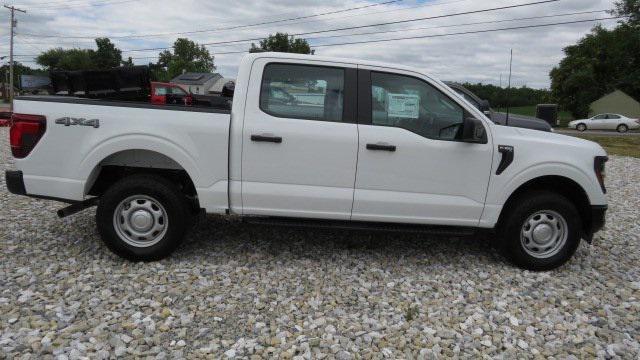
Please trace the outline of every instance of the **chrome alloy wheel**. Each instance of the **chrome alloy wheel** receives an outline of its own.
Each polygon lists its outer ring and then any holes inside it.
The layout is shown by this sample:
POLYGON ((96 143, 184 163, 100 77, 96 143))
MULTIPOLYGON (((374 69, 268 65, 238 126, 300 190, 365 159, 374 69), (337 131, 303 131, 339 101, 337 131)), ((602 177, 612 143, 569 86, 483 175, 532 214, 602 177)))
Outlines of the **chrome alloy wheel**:
POLYGON ((168 217, 165 208, 154 198, 144 195, 135 195, 127 198, 120 202, 116 208, 113 218, 113 224, 117 234, 124 241, 131 246, 143 248, 152 246, 159 242, 167 232, 168 226, 168 217))
POLYGON ((544 259, 556 255, 565 244, 568 237, 568 226, 566 220, 557 212, 550 210, 541 210, 529 216, 522 226, 521 233, 521 244, 526 253, 536 258, 544 259))

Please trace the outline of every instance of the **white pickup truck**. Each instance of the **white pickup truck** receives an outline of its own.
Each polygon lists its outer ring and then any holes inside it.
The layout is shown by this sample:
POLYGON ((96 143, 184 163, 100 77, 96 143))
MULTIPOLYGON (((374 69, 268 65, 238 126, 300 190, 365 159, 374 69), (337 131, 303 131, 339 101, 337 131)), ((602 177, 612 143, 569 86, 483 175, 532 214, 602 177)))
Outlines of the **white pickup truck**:
POLYGON ((582 238, 590 242, 595 232, 602 228, 607 207, 604 183, 605 151, 595 143, 558 134, 497 125, 443 83, 416 69, 374 62, 277 53, 248 54, 240 64, 231 111, 208 108, 166 106, 53 96, 17 98, 9 140, 17 169, 6 172, 6 184, 11 193, 72 203, 58 213, 62 217, 97 204, 96 224, 103 240, 112 251, 128 259, 150 261, 166 257, 179 245, 197 213, 232 214, 254 222, 390 230, 422 230, 465 235, 482 229, 493 232, 510 261, 529 270, 546 270, 562 265, 572 256, 582 238))

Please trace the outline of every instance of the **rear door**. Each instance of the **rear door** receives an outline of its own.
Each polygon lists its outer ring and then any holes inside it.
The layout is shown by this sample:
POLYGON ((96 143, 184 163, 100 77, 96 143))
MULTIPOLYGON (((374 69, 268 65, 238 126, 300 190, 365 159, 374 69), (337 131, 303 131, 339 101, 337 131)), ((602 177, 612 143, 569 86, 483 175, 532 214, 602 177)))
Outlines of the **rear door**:
POLYGON ((621 122, 621 118, 619 115, 613 114, 607 114, 607 118, 605 121, 605 127, 606 129, 615 130, 617 127, 621 122))
POLYGON ((244 215, 264 215, 292 217, 311 217, 346 220, 350 218, 352 206, 357 154, 357 126, 355 122, 356 88, 356 65, 301 61, 293 60, 283 63, 281 59, 260 58, 254 62, 249 83, 243 132, 242 169, 242 206, 244 215))
POLYGON ((482 213, 491 170, 493 151, 490 137, 482 144, 463 143, 456 140, 465 116, 470 116, 450 92, 420 75, 408 72, 390 73, 384 68, 365 67, 358 73, 359 89, 358 116, 359 120, 359 153, 354 198, 353 220, 477 226, 482 213))

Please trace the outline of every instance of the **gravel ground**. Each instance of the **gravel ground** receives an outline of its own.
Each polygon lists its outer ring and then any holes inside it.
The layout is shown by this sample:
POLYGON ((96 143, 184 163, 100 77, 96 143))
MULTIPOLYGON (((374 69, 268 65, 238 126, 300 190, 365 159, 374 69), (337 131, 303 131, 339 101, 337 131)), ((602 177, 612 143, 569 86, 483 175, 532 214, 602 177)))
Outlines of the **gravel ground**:
MULTIPOLYGON (((111 254, 101 243, 96 232, 93 208, 63 220, 53 214, 62 204, 7 194, 3 176, 0 182, 0 358, 107 358, 111 357, 190 358, 234 357, 251 358, 425 358, 457 356, 591 358, 640 358, 640 159, 612 157, 608 167, 610 196, 607 229, 596 235, 594 247, 582 244, 572 262, 555 272, 533 273, 514 268, 492 250, 487 241, 464 238, 436 238, 412 234, 376 234, 287 229, 247 225, 213 216, 196 227, 184 245, 171 258, 155 263, 129 263, 111 254)), ((0 131, 0 170, 11 166, 5 128, 0 131)))

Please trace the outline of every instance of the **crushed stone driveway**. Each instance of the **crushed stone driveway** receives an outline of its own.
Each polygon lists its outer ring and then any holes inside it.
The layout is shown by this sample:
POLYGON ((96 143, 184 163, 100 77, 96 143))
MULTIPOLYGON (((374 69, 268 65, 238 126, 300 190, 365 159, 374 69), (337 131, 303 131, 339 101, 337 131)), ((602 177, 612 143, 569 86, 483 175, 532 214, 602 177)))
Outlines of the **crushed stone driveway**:
MULTIPOLYGON (((320 359, 474 357, 532 358, 554 356, 558 358, 640 358, 640 159, 612 156, 607 168, 610 205, 606 229, 596 235, 592 246, 583 244, 569 264, 553 272, 535 273, 516 269, 495 253, 488 241, 474 238, 440 238, 417 234, 375 233, 283 228, 242 224, 238 221, 211 216, 194 228, 184 245, 170 258, 155 263, 132 263, 113 256, 101 242, 95 229, 94 208, 61 220, 53 212, 63 204, 8 194, 3 176, 0 185, 0 358, 88 358, 102 359, 123 357, 162 358, 273 358, 320 359)), ((0 129, 0 171, 12 167, 5 129, 0 129)))

